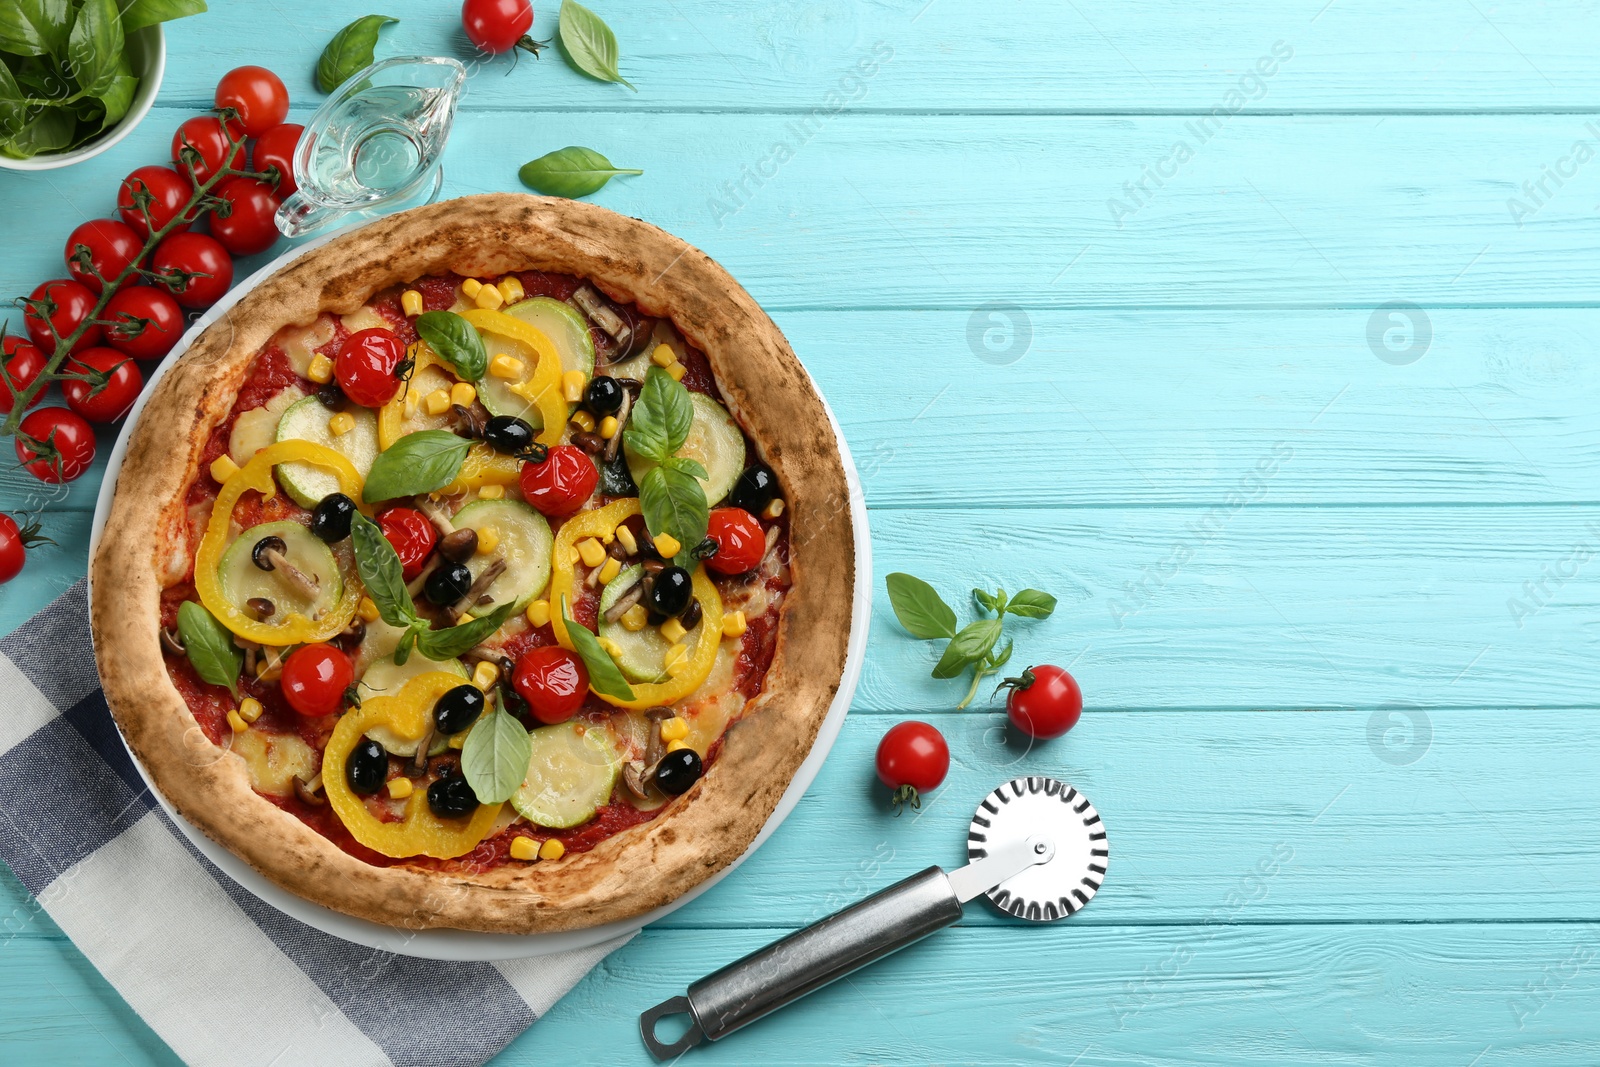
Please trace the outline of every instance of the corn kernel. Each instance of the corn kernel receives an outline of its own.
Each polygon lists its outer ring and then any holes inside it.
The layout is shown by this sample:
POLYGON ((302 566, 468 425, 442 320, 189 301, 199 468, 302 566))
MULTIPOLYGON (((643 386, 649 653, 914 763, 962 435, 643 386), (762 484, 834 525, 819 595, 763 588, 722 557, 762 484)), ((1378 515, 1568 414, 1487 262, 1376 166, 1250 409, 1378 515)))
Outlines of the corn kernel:
POLYGON ((680 750, 687 749, 692 747, 685 741, 680 739, 668 742, 666 747, 668 752, 674 752, 680 750))
POLYGON ((513 275, 507 275, 498 282, 498 287, 506 303, 514 303, 522 300, 525 296, 525 290, 519 279, 513 275))
POLYGON ((209 469, 212 478, 220 484, 225 482, 241 469, 228 454, 224 453, 216 458, 211 464, 209 469))
POLYGON ((491 525, 478 530, 477 553, 486 554, 492 552, 499 545, 500 537, 498 529, 491 525))
POLYGON ((394 799, 405 799, 413 793, 414 787, 410 779, 402 777, 398 777, 387 781, 387 789, 390 797, 394 799))
POLYGON ((377 620, 381 615, 375 603, 370 597, 363 596, 359 602, 357 612, 364 621, 369 623, 377 620))
POLYGON ((659 731, 661 740, 665 742, 686 739, 689 729, 687 722, 681 716, 674 716, 661 722, 659 731))
POLYGON ((654 542, 657 553, 665 559, 673 558, 681 551, 682 545, 677 539, 668 534, 664 533, 655 537, 654 542))
POLYGON ((263 712, 263 705, 254 698, 248 697, 241 701, 238 711, 240 717, 247 723, 253 723, 257 721, 263 712))
POLYGON ((609 440, 615 436, 619 428, 618 420, 613 416, 607 415, 601 421, 599 427, 599 433, 604 439, 609 440))
POLYGON ((476 399, 476 389, 472 384, 465 382, 458 382, 451 386, 449 396, 452 404, 464 407, 470 407, 476 399))
POLYGON ((235 733, 242 733, 249 729, 249 723, 235 710, 230 709, 227 715, 227 720, 230 726, 235 733))
POLYGON ((652 351, 651 359, 656 365, 664 368, 678 361, 678 357, 672 348, 666 344, 660 344, 652 351))
POLYGON ((525 862, 537 860, 539 855, 539 843, 528 837, 518 836, 510 843, 510 858, 525 862))
POLYGON ((666 372, 676 381, 681 382, 687 371, 686 365, 678 362, 674 362, 665 368, 666 372))
POLYGON ((423 402, 423 407, 428 415, 437 416, 444 414, 450 408, 450 394, 446 389, 440 388, 428 393, 423 402))
POLYGON ((450 748, 456 750, 461 750, 470 731, 470 730, 464 730, 450 737, 448 743, 450 748))
POLYGON ((743 609, 723 614, 722 629, 724 638, 737 638, 743 636, 749 626, 743 609))
POLYGON ((554 839, 548 839, 539 846, 539 857, 544 860, 556 860, 561 858, 565 851, 564 845, 559 841, 554 839))
POLYGON ((597 642, 604 651, 614 659, 620 658, 622 654, 621 648, 611 638, 600 637, 597 642))
POLYGON ((680 642, 672 645, 668 650, 664 657, 664 666, 670 669, 672 665, 687 657, 689 650, 687 645, 680 642))
POLYGON ((593 417, 589 412, 580 410, 576 412, 571 416, 570 421, 578 425, 583 432, 593 432, 595 428, 595 421, 593 417))
POLYGON ((326 384, 332 380, 334 375, 334 363, 332 359, 325 355, 318 353, 313 356, 308 366, 307 377, 318 384, 326 384))
POLYGON ((524 375, 525 365, 522 360, 503 354, 495 356, 490 365, 489 370, 490 375, 494 377, 509 380, 519 379, 524 375))
POLYGON ((648 611, 640 604, 634 604, 623 613, 620 620, 624 628, 630 632, 641 632, 648 623, 648 611))
POLYGON ((495 684, 499 677, 499 667, 494 663, 487 661, 480 661, 474 669, 473 682, 480 689, 487 690, 495 684))
POLYGON ((636 553, 638 549, 637 540, 631 529, 625 525, 619 525, 615 531, 616 538, 630 554, 636 553))
POLYGON ((525 615, 530 626, 538 627, 546 625, 550 621, 551 615, 550 603, 546 600, 535 600, 528 605, 525 615))
POLYGON ((401 304, 404 314, 409 317, 414 317, 422 313, 424 306, 422 294, 418 291, 408 289, 401 294, 401 304))
POLYGON ((582 370, 572 370, 565 372, 562 376, 562 388, 565 399, 570 403, 579 403, 583 398, 587 377, 582 370))
POLYGON ((479 280, 472 278, 467 278, 462 281, 461 287, 462 293, 470 300, 475 298, 481 290, 483 286, 479 280))
POLYGON ((329 432, 336 437, 345 435, 354 429, 355 423, 354 417, 347 412, 340 412, 330 417, 328 423, 329 432))
POLYGON ((606 558, 606 551, 598 539, 592 537, 579 542, 576 547, 584 564, 590 567, 598 567, 606 558))
POLYGON ((505 486, 496 484, 484 485, 479 488, 478 493, 479 498, 484 499, 503 499, 505 486))
POLYGON ((659 627, 660 635, 670 643, 675 643, 681 641, 687 631, 679 619, 671 618, 659 627))
POLYGON ((763 516, 769 520, 774 520, 780 517, 784 511, 784 501, 780 498, 774 498, 763 512, 763 516))
POLYGON ((497 287, 490 285, 482 285, 478 291, 473 297, 473 302, 477 307, 488 310, 496 310, 504 305, 505 299, 497 287))
POLYGON ((621 561, 609 557, 599 572, 599 581, 603 584, 608 584, 615 578, 621 569, 621 561))

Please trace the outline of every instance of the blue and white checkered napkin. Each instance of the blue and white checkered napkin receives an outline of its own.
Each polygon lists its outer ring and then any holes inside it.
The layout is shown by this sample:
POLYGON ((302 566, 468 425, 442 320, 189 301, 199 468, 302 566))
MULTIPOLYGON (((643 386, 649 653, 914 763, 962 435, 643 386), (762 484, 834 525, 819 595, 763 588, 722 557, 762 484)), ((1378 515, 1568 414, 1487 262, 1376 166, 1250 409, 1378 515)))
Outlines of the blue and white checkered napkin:
POLYGON ((120 740, 99 686, 91 649, 85 583, 80 582, 0 645, 0 857, 90 961, 176 1053, 193 1066, 258 1064, 407 1065, 479 1065, 490 1058, 534 1022, 622 940, 557 955, 495 963, 448 963, 422 960, 369 949, 328 936, 262 903, 207 861, 171 822, 144 785, 120 740))

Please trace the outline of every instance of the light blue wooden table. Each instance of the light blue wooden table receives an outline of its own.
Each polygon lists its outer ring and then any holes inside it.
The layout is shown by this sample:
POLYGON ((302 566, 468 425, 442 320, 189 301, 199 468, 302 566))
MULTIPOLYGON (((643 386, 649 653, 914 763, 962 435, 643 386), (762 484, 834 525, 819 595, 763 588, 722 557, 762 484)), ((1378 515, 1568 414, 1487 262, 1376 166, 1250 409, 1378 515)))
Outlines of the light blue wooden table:
MULTIPOLYGON (((1592 1064, 1600 1059, 1600 828, 1594 707, 1600 676, 1600 371, 1596 265, 1600 260, 1600 12, 1591 1, 1309 0, 1060 2, 637 0, 602 3, 639 94, 581 79, 554 57, 476 72, 447 156, 447 194, 513 189, 518 164, 564 144, 587 144, 646 175, 614 182, 596 201, 666 227, 718 258, 773 314, 830 399, 863 472, 878 574, 911 569, 955 597, 974 585, 1041 586, 1062 597, 1057 617, 1021 636, 1018 658, 1072 664, 1091 708, 1073 735, 1031 752, 1006 745, 987 709, 954 714, 955 688, 928 678, 934 650, 898 630, 879 583, 867 669, 838 746, 808 796, 763 851, 719 887, 618 951, 497 1063, 644 1064, 635 1016, 685 983, 841 903, 932 862, 957 863, 969 812, 986 789, 1018 772, 1062 775, 1092 795, 1113 835, 1111 876, 1092 908, 1065 924, 1025 928, 974 907, 962 925, 705 1051, 694 1063, 1410 1064, 1592 1064), (871 752, 888 725, 912 714, 939 722, 954 752, 950 780, 918 817, 892 820, 872 779, 871 752)), ((316 105, 309 70, 331 32, 369 7, 346 0, 217 0, 211 13, 174 25, 160 105, 127 141, 90 164, 32 177, 0 172, 0 293, 20 294, 61 270, 57 252, 73 223, 108 212, 120 176, 164 156, 171 132, 232 65, 263 62, 289 79, 301 119, 316 105)), ((175 1061, 8 875, 0 879, 0 1059, 8 1064, 175 1061)), ((9 631, 82 574, 96 474, 48 504, 49 548, 0 594, 0 631, 9 631)), ((379 4, 400 18, 380 52, 464 52, 453 2, 379 4)), ((0 510, 20 509, 31 487, 6 474, 0 510)))

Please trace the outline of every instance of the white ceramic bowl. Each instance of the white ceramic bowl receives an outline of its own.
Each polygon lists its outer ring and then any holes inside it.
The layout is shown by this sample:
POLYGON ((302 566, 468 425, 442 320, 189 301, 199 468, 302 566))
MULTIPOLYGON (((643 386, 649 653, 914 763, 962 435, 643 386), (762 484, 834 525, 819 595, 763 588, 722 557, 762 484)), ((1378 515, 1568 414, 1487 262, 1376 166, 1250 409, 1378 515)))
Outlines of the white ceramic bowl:
POLYGON ((162 26, 158 24, 137 31, 128 38, 126 47, 129 60, 140 81, 128 111, 117 125, 97 139, 69 152, 43 153, 25 161, 0 155, 0 169, 24 171, 39 171, 61 168, 93 157, 107 150, 125 138, 149 112, 156 98, 164 72, 166 49, 162 26))

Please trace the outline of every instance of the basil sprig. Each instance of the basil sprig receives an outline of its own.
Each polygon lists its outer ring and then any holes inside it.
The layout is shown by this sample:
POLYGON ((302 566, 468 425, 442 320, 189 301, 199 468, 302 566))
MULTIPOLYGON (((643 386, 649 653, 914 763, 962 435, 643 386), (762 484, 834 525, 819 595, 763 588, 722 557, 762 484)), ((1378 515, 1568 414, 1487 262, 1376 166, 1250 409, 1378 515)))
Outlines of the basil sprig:
POLYGON ((487 370, 488 356, 480 334, 464 317, 452 311, 427 311, 413 320, 417 332, 438 357, 450 365, 462 380, 472 382, 480 381, 487 370))
POLYGON ((211 684, 226 686, 236 701, 239 697, 238 682, 243 663, 243 652, 233 643, 233 634, 203 606, 190 600, 180 604, 178 615, 178 631, 188 659, 201 679, 211 684))
POLYGON ((949 639, 943 653, 931 672, 934 678, 955 678, 970 668, 975 672, 967 695, 957 706, 958 711, 971 703, 983 678, 995 673, 1010 660, 1015 643, 1010 639, 997 649, 1006 615, 1036 619, 1049 618, 1058 603, 1053 595, 1029 587, 1009 598, 1002 588, 992 593, 976 588, 971 593, 979 610, 992 613, 993 617, 976 619, 957 631, 955 612, 927 582, 900 571, 887 575, 886 584, 892 608, 903 627, 913 636, 923 640, 949 639))
POLYGON ((528 774, 531 755, 531 741, 529 733, 507 712, 497 707, 474 724, 467 736, 461 752, 461 770, 481 804, 503 803, 518 789, 528 774))
POLYGON ((637 169, 623 169, 614 167, 607 158, 595 150, 579 146, 571 146, 545 154, 523 165, 517 173, 523 184, 544 195, 568 198, 580 198, 598 191, 613 177, 621 175, 640 175, 644 171, 637 169))
POLYGON ((595 635, 572 619, 567 599, 563 594, 559 606, 566 630, 575 650, 584 661, 589 676, 590 686, 595 692, 625 700, 635 700, 635 693, 612 658, 599 643, 595 635))
POLYGON ((377 456, 368 473, 363 490, 363 501, 370 503, 431 492, 449 485, 457 477, 471 447, 471 441, 445 430, 424 430, 407 434, 377 456))
POLYGON ((579 71, 598 80, 623 84, 631 90, 638 90, 618 73, 618 45, 614 34, 604 20, 594 12, 573 0, 563 0, 559 13, 558 35, 562 50, 570 65, 579 71))
POLYGON ((699 479, 707 477, 706 469, 692 458, 675 455, 687 439, 693 420, 693 405, 686 388, 663 369, 654 366, 648 372, 638 401, 633 405, 624 439, 630 450, 654 464, 638 480, 640 502, 646 525, 652 535, 671 534, 682 547, 674 562, 691 570, 695 564, 690 552, 707 535, 709 506, 699 479))
POLYGON ((323 92, 331 94, 347 79, 374 62, 380 28, 400 21, 394 17, 373 14, 360 17, 337 32, 321 54, 316 70, 317 87, 323 92))

